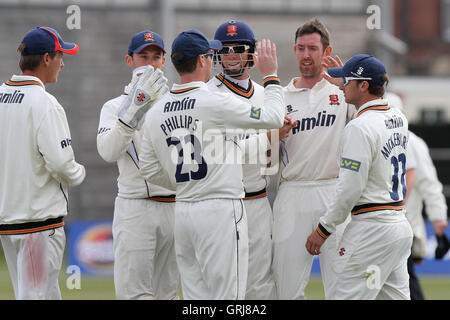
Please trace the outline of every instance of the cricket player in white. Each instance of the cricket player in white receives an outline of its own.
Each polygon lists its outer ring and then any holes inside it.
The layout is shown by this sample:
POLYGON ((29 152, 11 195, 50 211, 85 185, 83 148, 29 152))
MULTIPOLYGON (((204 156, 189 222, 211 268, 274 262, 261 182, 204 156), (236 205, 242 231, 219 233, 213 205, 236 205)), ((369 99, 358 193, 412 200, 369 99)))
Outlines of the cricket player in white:
POLYGON ((118 194, 115 201, 113 225, 114 255, 114 281, 117 299, 173 299, 178 297, 179 283, 179 275, 176 263, 173 234, 175 199, 175 191, 145 182, 139 172, 139 159, 143 132, 141 128, 145 112, 140 112, 136 127, 123 121, 126 112, 131 112, 127 107, 129 103, 129 93, 136 84, 140 75, 147 71, 149 64, 156 69, 163 69, 165 61, 164 41, 158 34, 149 30, 144 30, 134 35, 130 42, 126 62, 133 70, 131 83, 125 87, 124 94, 105 103, 102 108, 97 139, 98 152, 106 162, 117 162, 119 171, 118 184, 118 194))
MULTIPOLYGON (((329 34, 324 25, 316 19, 305 24, 296 30, 294 50, 302 77, 293 78, 284 89, 286 112, 298 123, 293 128, 289 137, 280 141, 282 162, 280 183, 273 207, 274 224, 273 229, 274 254, 273 267, 279 299, 305 299, 304 292, 309 280, 313 258, 299 243, 304 243, 307 237, 316 227, 319 219, 334 196, 339 170, 339 146, 345 125, 353 118, 356 111, 354 106, 346 103, 342 91, 336 86, 323 79, 323 61, 329 59, 332 49, 329 43, 329 34)), ((333 278, 332 262, 337 242, 338 233, 330 237, 319 256, 323 283, 326 298, 333 278)))
POLYGON ((407 157, 408 127, 407 119, 398 109, 390 108, 386 100, 380 99, 384 94, 384 86, 388 80, 384 66, 380 61, 370 55, 360 54, 353 57, 341 68, 332 68, 327 70, 331 77, 343 79, 340 85, 345 95, 346 102, 354 104, 358 111, 357 117, 346 126, 342 143, 341 160, 336 196, 330 204, 324 216, 320 218, 317 229, 311 233, 306 242, 306 248, 311 255, 320 254, 322 245, 329 236, 336 231, 336 226, 344 221, 351 211, 351 220, 346 227, 335 255, 334 268, 336 276, 329 295, 329 299, 396 299, 409 299, 409 278, 407 270, 407 259, 410 254, 412 239, 412 230, 406 218, 403 201, 406 194, 406 185, 405 178, 407 157))
POLYGON ((0 86, 0 146, 3 151, 0 156, 0 237, 13 286, 16 299, 61 299, 58 277, 62 262, 65 245, 64 218, 67 214, 68 206, 68 186, 77 186, 85 179, 85 170, 83 166, 75 162, 70 133, 65 111, 54 96, 45 91, 46 83, 55 83, 64 64, 62 59, 63 53, 74 55, 78 52, 78 45, 63 41, 57 31, 49 27, 37 27, 27 33, 18 49, 21 54, 19 65, 23 75, 15 75, 8 81, 0 86))
POLYGON ((141 158, 141 172, 145 178, 154 183, 160 183, 160 178, 168 175, 176 188, 175 227, 175 248, 181 279, 184 299, 245 299, 248 265, 248 245, 246 212, 242 200, 244 193, 241 162, 235 162, 241 157, 238 145, 232 140, 226 139, 226 128, 276 129, 283 125, 284 117, 282 89, 276 76, 277 64, 275 46, 267 39, 258 44, 258 57, 253 57, 257 68, 265 78, 265 92, 264 105, 254 106, 230 94, 211 92, 206 84, 211 75, 213 50, 219 50, 223 47, 220 41, 208 39, 197 30, 190 30, 180 33, 172 44, 172 61, 181 78, 181 84, 174 84, 170 93, 161 99, 149 112, 144 123, 144 140, 141 158), (221 160, 221 156, 235 156, 238 158, 221 160))
POLYGON ((416 158, 415 177, 414 185, 409 196, 406 206, 407 217, 410 222, 413 229, 414 235, 420 243, 420 249, 417 250, 422 252, 422 258, 426 250, 425 246, 426 242, 426 233, 422 214, 423 204, 425 204, 426 213, 429 220, 433 223, 433 227, 435 234, 442 235, 448 225, 447 216, 447 206, 442 184, 438 179, 437 173, 430 155, 428 147, 423 139, 414 134, 413 132, 409 131, 409 138, 408 142, 409 152, 413 153, 416 158))
MULTIPOLYGON (((267 163, 258 159, 249 159, 250 163, 243 163, 243 177, 245 194, 244 203, 248 221, 249 259, 246 299, 276 299, 276 290, 271 268, 272 262, 272 210, 268 200, 266 188, 268 183, 269 177, 263 175, 263 170, 267 163)), ((249 78, 249 69, 253 66, 252 55, 255 51, 256 41, 252 30, 245 22, 232 20, 220 25, 215 33, 215 40, 220 40, 224 47, 216 54, 223 69, 223 73, 218 74, 208 82, 209 90, 218 92, 233 93, 236 97, 253 105, 263 105, 264 99, 264 88, 249 78)), ((267 140, 267 134, 259 134, 258 138, 267 140)), ((244 136, 239 139, 247 139, 249 136, 244 136)))
MULTIPOLYGON (((409 284, 410 290, 411 300, 424 300, 425 298, 414 268, 415 263, 421 263, 427 254, 426 246, 427 238, 424 219, 422 214, 424 202, 425 204, 425 212, 429 220, 432 222, 434 231, 437 237, 441 237, 448 225, 447 216, 447 206, 442 184, 439 180, 426 142, 409 130, 408 142, 406 183, 408 187, 406 205, 406 216, 410 224, 413 231, 413 241, 411 251, 411 255, 408 259, 408 272, 410 276, 409 284)), ((402 100, 398 95, 392 92, 387 92, 386 97, 391 107, 396 107, 406 115, 402 100)))
MULTIPOLYGON (((411 300, 424 300, 425 298, 418 278, 415 271, 415 264, 420 264, 427 255, 427 236, 424 219, 422 213, 425 202, 425 212, 429 220, 433 225, 434 232, 437 237, 442 236, 448 225, 447 218, 447 206, 442 184, 438 179, 437 173, 430 155, 428 147, 423 139, 422 139, 409 130, 407 159, 414 157, 416 160, 413 177, 412 188, 408 191, 409 195, 405 205, 406 209, 406 216, 411 226, 413 233, 413 240, 411 250, 411 255, 408 259, 408 270, 410 277, 409 285, 410 289, 411 300)), ((410 177, 407 173, 407 183, 410 177)))

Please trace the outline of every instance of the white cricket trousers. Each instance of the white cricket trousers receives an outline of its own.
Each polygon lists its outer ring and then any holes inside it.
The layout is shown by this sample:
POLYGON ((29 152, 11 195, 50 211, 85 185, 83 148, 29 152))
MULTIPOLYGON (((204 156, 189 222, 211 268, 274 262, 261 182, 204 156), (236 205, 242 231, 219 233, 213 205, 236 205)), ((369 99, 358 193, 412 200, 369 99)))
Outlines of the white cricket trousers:
POLYGON ((114 259, 114 281, 117 299, 124 300, 147 299, 147 300, 158 299, 162 300, 177 299, 180 283, 178 270, 176 262, 173 231, 174 225, 174 212, 175 204, 144 199, 125 199, 117 196, 115 203, 114 215, 112 231, 113 235, 114 259))
POLYGON ((261 198, 245 200, 243 201, 247 215, 248 225, 249 253, 249 260, 247 286, 245 300, 273 300, 277 299, 276 289, 272 271, 272 261, 273 257, 272 242, 272 229, 273 219, 271 207, 267 197, 261 197, 261 198))
POLYGON ((14 290, 15 296, 17 300, 61 300, 61 294, 59 286, 58 279, 61 267, 65 245, 65 233, 63 227, 27 234, 13 235, 0 235, 0 237, 14 290))
MULTIPOLYGON (((336 178, 329 180, 305 182, 301 181, 283 182, 280 186, 273 207, 274 224, 273 229, 274 256, 273 263, 273 271, 279 299, 286 300, 296 300, 305 299, 305 288, 309 281, 313 260, 313 256, 307 252, 305 245, 308 237, 317 227, 320 217, 326 213, 327 206, 335 195, 336 178)), ((322 279, 324 287, 325 298, 327 298, 334 275, 332 266, 337 246, 337 242, 348 220, 339 226, 336 232, 331 235, 321 248, 321 252, 319 256, 322 279)))
POLYGON ((246 213, 242 200, 216 199, 187 202, 177 201, 175 205, 175 248, 177 261, 180 272, 183 296, 184 300, 229 300, 244 299, 246 290, 248 266, 248 234, 246 213))
POLYGON ((410 300, 409 281, 409 275, 407 271, 407 261, 412 243, 412 231, 409 223, 405 217, 404 213, 390 210, 359 214, 352 217, 343 234, 342 239, 338 245, 339 249, 335 256, 334 268, 336 277, 329 294, 329 299, 346 300, 410 300))

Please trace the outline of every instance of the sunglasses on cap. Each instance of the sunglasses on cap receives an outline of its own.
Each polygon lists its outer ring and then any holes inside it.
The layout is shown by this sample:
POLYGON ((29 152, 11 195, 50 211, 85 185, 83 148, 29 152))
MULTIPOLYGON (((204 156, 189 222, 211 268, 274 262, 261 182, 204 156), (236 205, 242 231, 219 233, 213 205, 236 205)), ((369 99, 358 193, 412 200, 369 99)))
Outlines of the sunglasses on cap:
POLYGON ((344 86, 348 85, 349 81, 354 80, 372 80, 372 78, 356 77, 342 77, 343 81, 343 84, 344 86))
POLYGON ((223 47, 219 52, 219 54, 229 54, 231 49, 233 53, 237 54, 241 54, 250 49, 250 47, 249 45, 241 44, 243 45, 227 46, 223 46, 223 47))

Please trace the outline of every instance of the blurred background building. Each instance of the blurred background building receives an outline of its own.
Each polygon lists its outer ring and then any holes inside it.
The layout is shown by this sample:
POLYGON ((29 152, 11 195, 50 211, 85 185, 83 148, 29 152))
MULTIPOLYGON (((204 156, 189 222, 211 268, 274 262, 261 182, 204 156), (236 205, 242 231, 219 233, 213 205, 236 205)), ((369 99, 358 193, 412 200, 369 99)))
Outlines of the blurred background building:
MULTIPOLYGON (((65 40, 78 43, 81 51, 75 56, 64 56, 65 65, 57 84, 48 85, 47 90, 56 96, 66 110, 72 135, 72 144, 78 161, 86 165, 87 177, 83 184, 70 190, 68 221, 75 220, 112 218, 116 188, 117 169, 115 164, 108 164, 99 157, 96 147, 96 136, 100 110, 104 102, 121 94, 124 86, 130 81, 131 72, 124 60, 131 35, 145 29, 150 29, 162 35, 169 55, 172 41, 180 31, 195 28, 212 38, 217 26, 226 21, 233 19, 246 21, 255 32, 257 39, 268 38, 276 42, 279 61, 279 74, 285 86, 292 77, 299 75, 293 49, 295 31, 303 23, 317 16, 330 30, 333 54, 337 54, 345 61, 356 53, 372 53, 387 65, 391 80, 389 88, 402 96, 405 103, 412 130, 424 138, 429 145, 449 203, 450 195, 450 0, 395 0, 391 1, 345 0, 129 0, 81 0, 77 1, 55 0, 0 0, 0 81, 7 81, 12 74, 19 73, 17 47, 26 32, 36 26, 48 25, 57 29, 65 40), (70 9, 71 4, 78 6, 80 15, 79 29, 70 26, 76 12, 70 9)), ((167 54, 166 74, 170 82, 178 81, 167 54)), ((260 80, 259 75, 253 71, 254 79, 260 80)))

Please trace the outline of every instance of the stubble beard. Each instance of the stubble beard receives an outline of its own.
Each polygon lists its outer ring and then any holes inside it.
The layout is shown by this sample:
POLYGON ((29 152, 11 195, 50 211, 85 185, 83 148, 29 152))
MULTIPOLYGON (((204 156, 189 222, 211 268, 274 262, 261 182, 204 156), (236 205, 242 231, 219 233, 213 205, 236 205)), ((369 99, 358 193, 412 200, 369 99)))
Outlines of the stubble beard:
POLYGON ((302 76, 302 77, 307 78, 316 78, 320 76, 322 72, 322 66, 319 66, 313 65, 310 67, 306 67, 302 65, 301 64, 299 68, 302 76))

